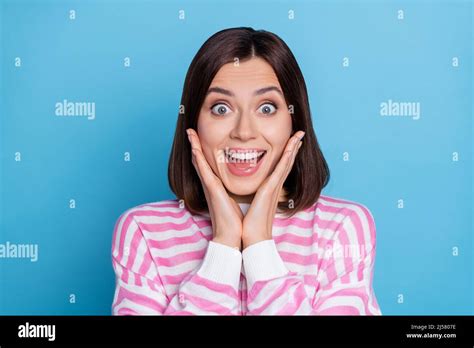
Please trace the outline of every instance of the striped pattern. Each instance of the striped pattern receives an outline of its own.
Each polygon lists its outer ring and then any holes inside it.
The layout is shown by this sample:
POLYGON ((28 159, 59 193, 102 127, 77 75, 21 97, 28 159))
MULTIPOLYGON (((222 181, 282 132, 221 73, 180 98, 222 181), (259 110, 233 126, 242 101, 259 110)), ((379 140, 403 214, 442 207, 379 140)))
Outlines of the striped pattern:
POLYGON ((112 243, 112 262, 116 277, 116 288, 112 306, 112 315, 307 315, 381 315, 372 285, 375 256, 376 237, 374 220, 368 209, 361 204, 322 195, 314 205, 288 219, 278 212, 275 216, 273 227, 273 240, 263 241, 250 246, 242 252, 220 244, 212 242, 212 229, 209 214, 193 215, 185 208, 180 208, 177 200, 170 200, 140 205, 124 212, 118 219, 115 225, 112 243))

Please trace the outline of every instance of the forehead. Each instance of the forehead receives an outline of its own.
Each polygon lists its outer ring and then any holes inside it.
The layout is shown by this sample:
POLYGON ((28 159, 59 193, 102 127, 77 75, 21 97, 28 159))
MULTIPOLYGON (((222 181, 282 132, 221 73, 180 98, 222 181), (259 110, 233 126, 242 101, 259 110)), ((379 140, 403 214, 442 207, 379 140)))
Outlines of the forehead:
POLYGON ((273 85, 280 86, 276 75, 272 67, 263 59, 258 57, 254 57, 249 60, 240 63, 236 66, 234 62, 228 63, 222 66, 215 76, 210 87, 214 86, 231 87, 235 89, 240 87, 253 86, 263 87, 263 85, 271 84, 273 85))

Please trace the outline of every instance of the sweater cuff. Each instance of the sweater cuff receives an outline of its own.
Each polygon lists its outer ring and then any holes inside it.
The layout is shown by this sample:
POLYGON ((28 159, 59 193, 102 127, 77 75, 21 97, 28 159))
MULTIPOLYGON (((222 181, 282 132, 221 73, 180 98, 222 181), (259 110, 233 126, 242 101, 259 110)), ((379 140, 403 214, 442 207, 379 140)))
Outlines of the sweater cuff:
POLYGON ((242 263, 242 255, 240 251, 231 247, 211 241, 209 241, 205 257, 197 274, 202 277, 220 284, 224 284, 229 285, 236 289, 238 289, 240 278, 240 274, 242 263))
POLYGON ((243 250, 242 255, 246 278, 250 289, 255 282, 260 281, 264 281, 288 275, 289 271, 285 265, 279 254, 273 239, 271 240, 266 240, 253 244, 243 250))

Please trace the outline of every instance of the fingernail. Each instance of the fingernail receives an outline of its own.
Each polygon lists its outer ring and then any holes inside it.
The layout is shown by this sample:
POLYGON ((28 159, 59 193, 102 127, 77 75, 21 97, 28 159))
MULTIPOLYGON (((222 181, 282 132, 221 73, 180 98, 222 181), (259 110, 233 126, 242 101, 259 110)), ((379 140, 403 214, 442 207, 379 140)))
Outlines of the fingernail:
POLYGON ((299 136, 300 141, 303 137, 304 137, 305 133, 304 131, 303 134, 299 136))
POLYGON ((196 150, 194 149, 192 149, 192 152, 195 157, 196 155, 196 150))

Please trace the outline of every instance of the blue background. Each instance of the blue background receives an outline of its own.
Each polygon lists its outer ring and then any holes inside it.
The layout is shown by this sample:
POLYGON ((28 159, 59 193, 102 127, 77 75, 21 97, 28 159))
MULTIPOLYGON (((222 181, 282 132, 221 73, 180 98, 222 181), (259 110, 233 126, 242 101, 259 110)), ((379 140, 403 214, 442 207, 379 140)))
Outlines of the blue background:
POLYGON ((298 60, 307 83, 316 134, 331 168, 332 179, 323 194, 360 202, 370 209, 377 225, 377 254, 373 286, 383 314, 473 314, 473 172, 472 31, 473 3, 468 1, 259 1, 162 1, 1 1, 1 99, 0 112, 1 160, 0 243, 39 244, 38 262, 27 259, 0 258, 0 314, 110 314, 114 285, 110 251, 113 228, 117 217, 128 208, 144 203, 174 198, 167 184, 167 165, 186 71, 195 53, 208 37, 223 28, 243 26, 272 31, 285 40, 298 60), (421 119, 380 116, 380 103, 390 100, 421 103, 421 119), (96 102, 96 118, 55 116, 55 104, 64 100, 96 102), (124 67, 124 57, 130 57, 131 67, 124 67), (452 57, 458 57, 459 67, 452 67, 452 57), (452 161, 452 152, 458 152, 460 161, 452 161), (178 19, 180 9, 185 10, 185 20, 178 19), (15 67, 15 57, 21 57, 21 67, 15 67), (343 67, 343 58, 349 57, 350 66, 343 67), (69 10, 76 10, 76 18, 71 21, 69 10), (130 152, 131 161, 124 161, 124 152, 130 152), (397 19, 399 9, 404 10, 404 19, 397 19), (294 10, 294 20, 288 19, 288 10, 294 10), (343 152, 349 153, 350 161, 343 161, 343 152), (21 152, 21 161, 15 161, 15 152, 21 152), (404 209, 398 208, 398 199, 404 200, 404 209), (70 200, 74 199, 77 207, 70 209, 70 200), (70 303, 70 294, 75 294, 75 303, 70 303))

